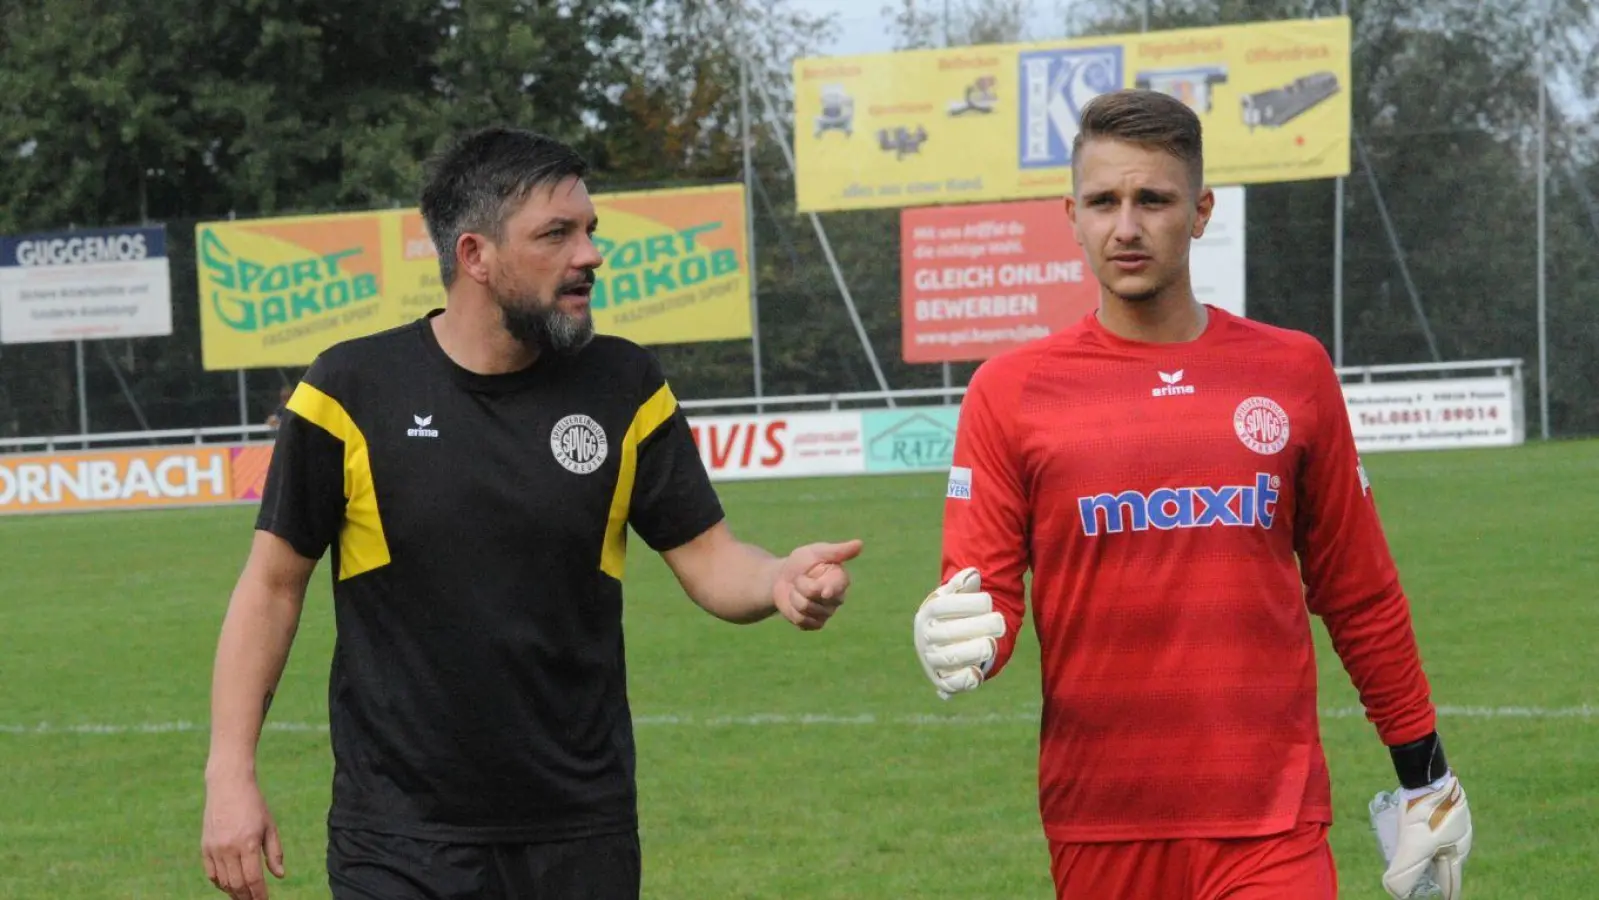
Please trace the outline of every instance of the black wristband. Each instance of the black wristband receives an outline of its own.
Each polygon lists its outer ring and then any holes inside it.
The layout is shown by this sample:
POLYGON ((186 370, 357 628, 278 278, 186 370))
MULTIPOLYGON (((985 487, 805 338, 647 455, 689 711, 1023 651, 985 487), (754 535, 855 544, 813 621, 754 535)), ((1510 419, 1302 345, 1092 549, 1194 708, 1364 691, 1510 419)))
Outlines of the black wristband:
POLYGON ((1389 748, 1396 773, 1402 787, 1414 789, 1423 787, 1444 776, 1449 771, 1441 740, 1436 731, 1419 740, 1389 748))

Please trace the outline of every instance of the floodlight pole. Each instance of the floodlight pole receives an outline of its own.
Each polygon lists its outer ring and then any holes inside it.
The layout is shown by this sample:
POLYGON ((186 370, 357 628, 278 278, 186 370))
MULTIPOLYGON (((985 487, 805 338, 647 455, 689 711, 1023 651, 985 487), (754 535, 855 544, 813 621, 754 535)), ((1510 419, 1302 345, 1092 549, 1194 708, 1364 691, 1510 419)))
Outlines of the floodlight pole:
POLYGON ((1334 237, 1333 336, 1334 351, 1333 355, 1335 366, 1342 367, 1344 363, 1344 279, 1343 275, 1345 182, 1344 176, 1338 176, 1335 183, 1334 237))
POLYGON ((757 414, 762 411, 762 359, 759 320, 758 287, 758 274, 756 262, 755 216, 753 202, 753 172, 749 101, 749 69, 746 55, 740 54, 740 118, 746 222, 746 264, 749 284, 753 386, 757 414))
MULTIPOLYGON (((947 50, 951 45, 951 13, 949 0, 945 0, 943 11, 943 43, 947 50)), ((951 389, 953 381, 951 364, 948 360, 941 362, 942 387, 947 390, 951 389)), ((947 404, 950 394, 945 394, 942 399, 947 404)), ((901 216, 905 215, 902 210, 901 216)))
POLYGON ((1550 437, 1548 362, 1546 267, 1546 175, 1547 111, 1546 68, 1549 8, 1546 2, 1543 7, 1537 56, 1538 74, 1538 92, 1537 201, 1537 320, 1540 424, 1542 438, 1547 441, 1550 437))
MULTIPOLYGON (((1333 359, 1336 367, 1344 366, 1344 248, 1345 176, 1339 175, 1335 180, 1334 239, 1333 330, 1333 359)), ((1340 16, 1348 17, 1348 0, 1340 0, 1340 16)))

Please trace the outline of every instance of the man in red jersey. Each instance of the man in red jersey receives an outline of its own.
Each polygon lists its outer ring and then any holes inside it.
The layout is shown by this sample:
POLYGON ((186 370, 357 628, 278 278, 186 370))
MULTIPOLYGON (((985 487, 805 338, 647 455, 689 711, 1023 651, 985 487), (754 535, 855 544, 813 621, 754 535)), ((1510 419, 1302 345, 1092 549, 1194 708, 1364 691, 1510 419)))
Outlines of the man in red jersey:
POLYGON ((1042 653, 1040 807, 1058 898, 1168 898, 1190 900, 1333 900, 1338 881, 1328 842, 1332 794, 1318 724, 1316 670, 1309 613, 1320 616, 1394 765, 1404 794, 1397 849, 1383 881, 1391 896, 1403 898, 1429 873, 1454 900, 1473 833, 1464 793, 1445 761, 1404 595, 1356 450, 1339 381, 1326 351, 1312 336, 1251 321, 1196 301, 1189 276, 1189 244, 1203 234, 1215 197, 1204 186, 1200 122, 1184 104, 1155 91, 1126 90, 1100 96, 1084 109, 1073 150, 1074 188, 1065 208, 1102 287, 1100 308, 1070 329, 995 357, 978 368, 963 403, 945 506, 942 579, 915 616, 915 642, 923 668, 945 699, 999 675, 1012 655, 1024 615, 1023 574, 1032 570, 1032 608, 1042 653))

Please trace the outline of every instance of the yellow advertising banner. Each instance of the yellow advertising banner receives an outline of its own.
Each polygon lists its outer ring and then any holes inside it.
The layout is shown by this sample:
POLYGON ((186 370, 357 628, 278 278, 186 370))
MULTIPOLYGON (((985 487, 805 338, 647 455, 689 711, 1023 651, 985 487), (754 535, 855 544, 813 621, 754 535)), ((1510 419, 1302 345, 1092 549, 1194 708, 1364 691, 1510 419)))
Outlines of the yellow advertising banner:
MULTIPOLYGON (((408 322, 446 304, 434 248, 416 208, 365 212, 201 223, 195 226, 203 368, 210 370, 306 365, 331 344, 408 322)), ((594 238, 606 261, 597 274, 591 305, 597 331, 622 336, 648 345, 751 337, 744 187, 735 185, 594 195, 600 225, 594 238)))
POLYGON ((751 338, 752 328, 744 185, 740 184, 595 195, 594 200, 599 220, 594 239, 606 262, 597 272, 591 303, 596 331, 623 336, 645 345, 751 338))
POLYGON ((195 226, 203 368, 211 370, 308 365, 320 351, 337 342, 382 330, 415 318, 443 303, 435 254, 416 209, 201 223, 195 226))
POLYGON ((1198 114, 1204 131, 1207 182, 1216 185, 1293 181, 1345 175, 1350 171, 1350 20, 1344 16, 1032 43, 912 51, 847 57, 807 58, 795 61, 797 204, 800 211, 890 208, 1063 195, 1071 190, 1071 148, 1082 108, 1094 97, 1119 88, 1152 88, 1179 98, 1198 114))

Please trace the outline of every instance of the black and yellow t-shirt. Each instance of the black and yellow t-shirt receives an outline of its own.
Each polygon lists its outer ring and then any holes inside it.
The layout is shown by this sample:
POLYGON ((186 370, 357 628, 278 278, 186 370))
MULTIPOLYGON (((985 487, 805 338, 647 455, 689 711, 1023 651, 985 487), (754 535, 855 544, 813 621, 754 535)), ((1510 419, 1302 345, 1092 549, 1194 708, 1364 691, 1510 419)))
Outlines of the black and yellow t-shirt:
POLYGON ((477 375, 455 364, 439 347, 427 317, 411 324, 335 346, 316 359, 292 397, 275 448, 257 524, 312 559, 331 549, 337 635, 328 691, 335 768, 329 824, 452 841, 560 839, 636 828, 633 731, 627 698, 622 627, 622 584, 627 527, 658 551, 680 546, 719 521, 723 514, 684 417, 652 354, 627 340, 601 335, 571 359, 543 358, 525 371, 499 376, 477 375))

